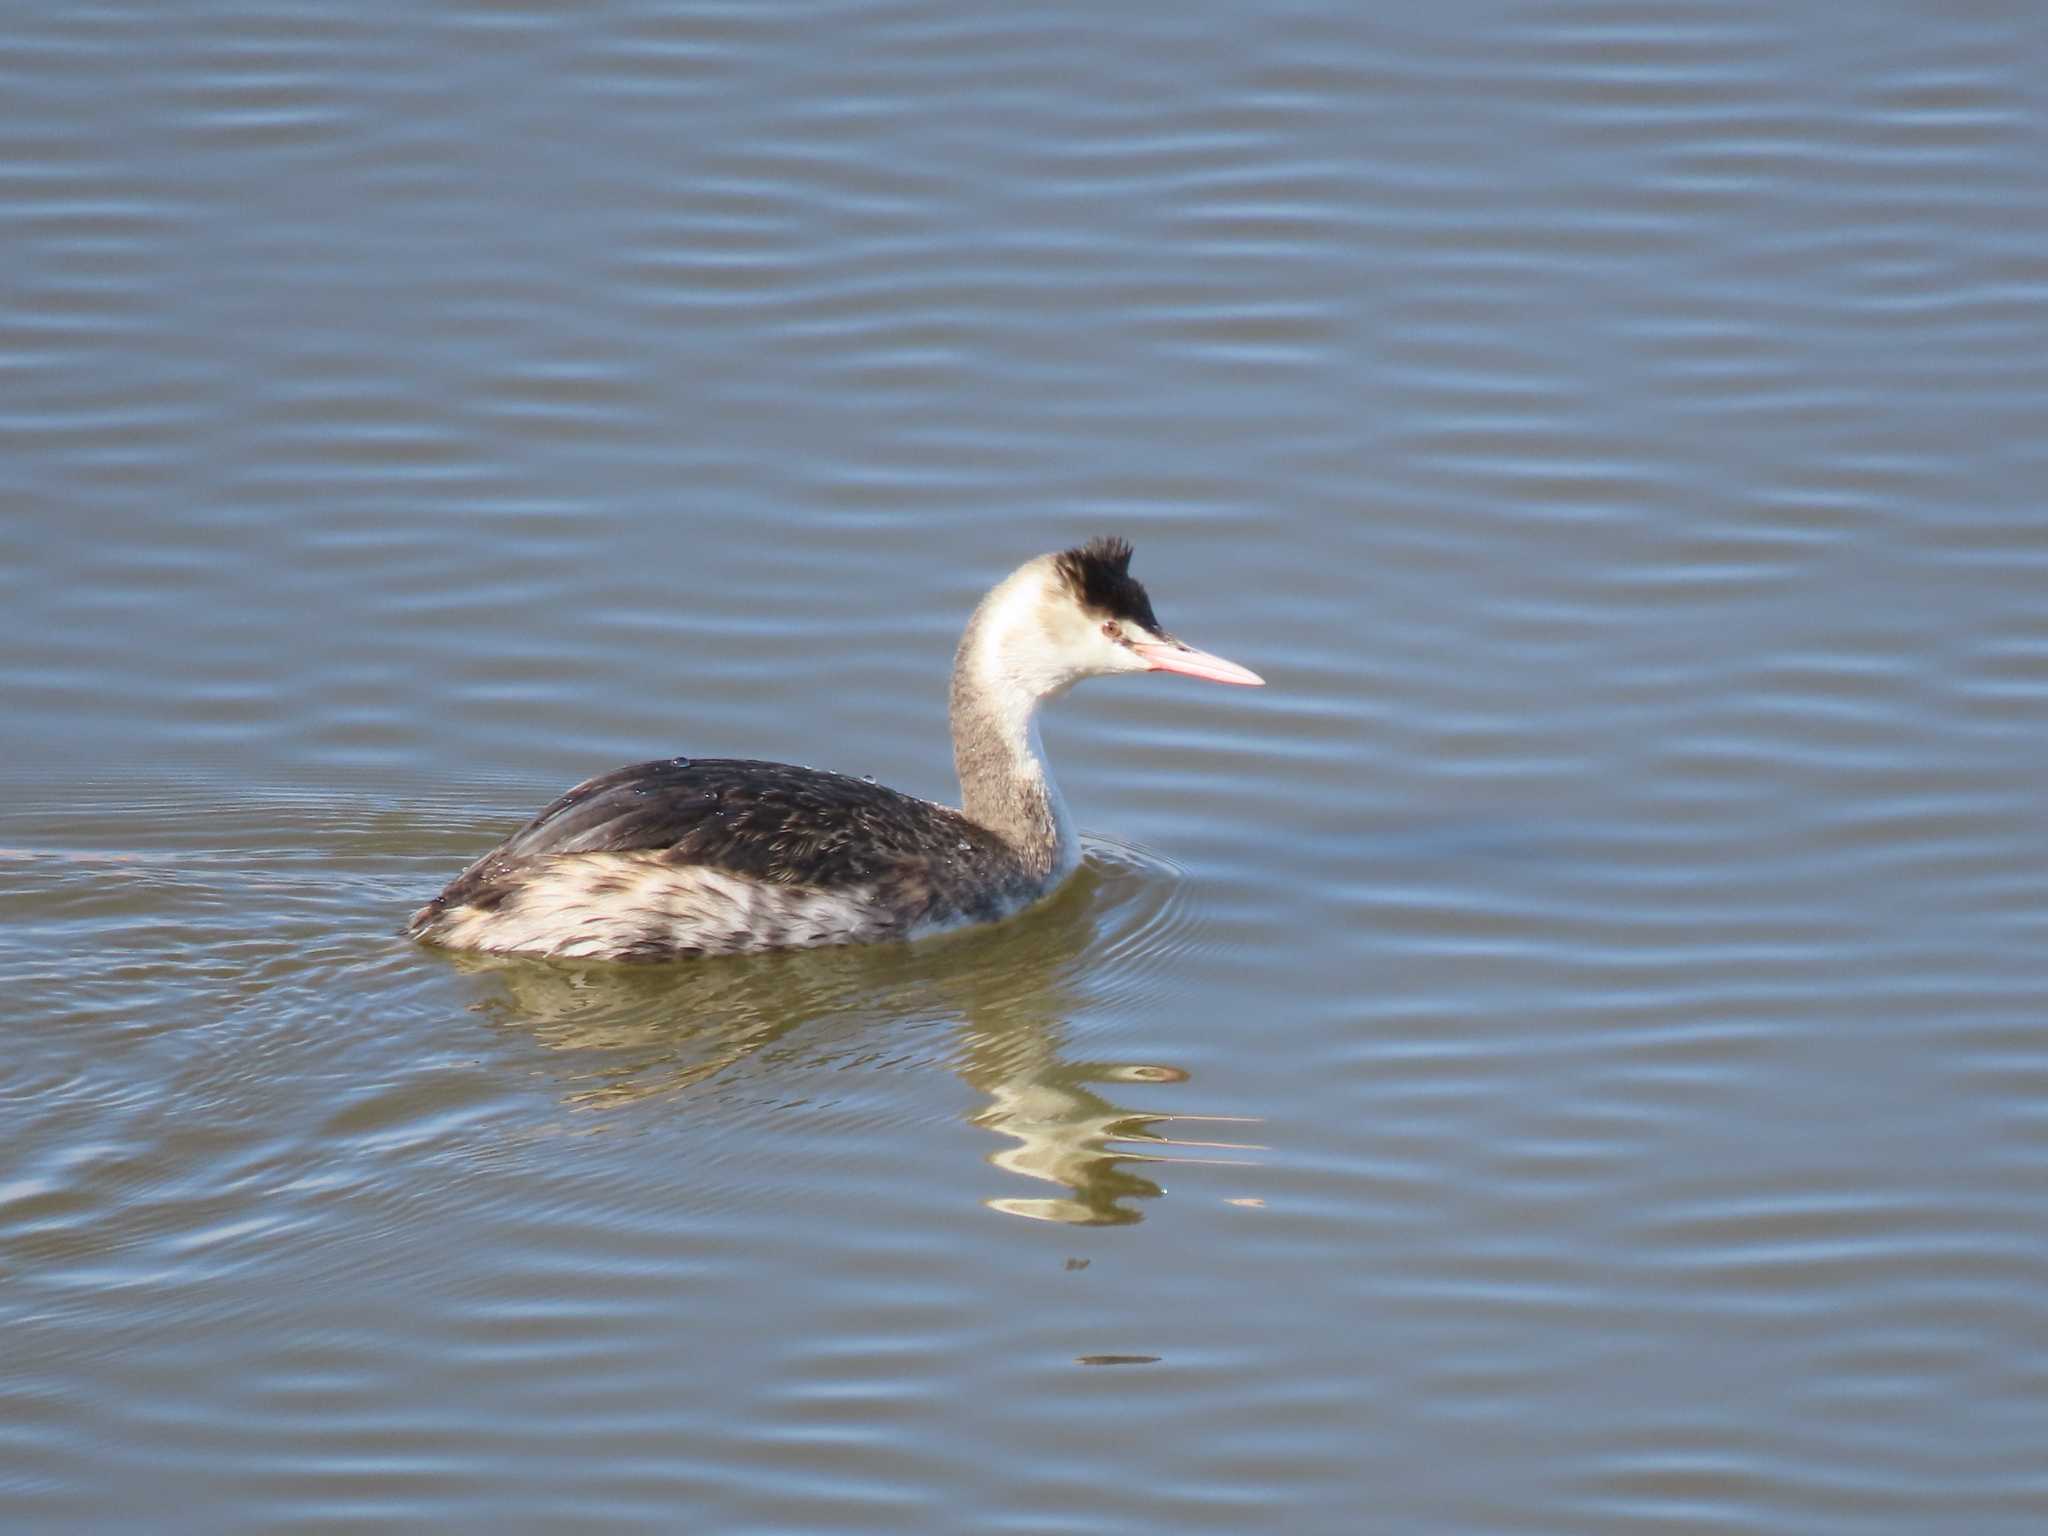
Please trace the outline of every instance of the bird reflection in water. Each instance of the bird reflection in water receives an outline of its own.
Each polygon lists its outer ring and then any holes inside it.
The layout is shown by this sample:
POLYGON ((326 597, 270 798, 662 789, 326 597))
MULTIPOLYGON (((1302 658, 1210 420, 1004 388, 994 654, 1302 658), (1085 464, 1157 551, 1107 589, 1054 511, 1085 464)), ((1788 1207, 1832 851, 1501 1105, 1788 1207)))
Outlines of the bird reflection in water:
POLYGON ((950 1051, 893 1051, 888 1065, 914 1067, 945 1058, 984 1100, 970 1121, 1011 1142, 986 1160, 1007 1173, 1058 1187, 1059 1193, 992 1195, 982 1203, 1003 1214, 1075 1224, 1120 1225, 1142 1220, 1139 1203, 1164 1193, 1147 1169, 1168 1162, 1244 1162, 1261 1149, 1237 1139, 1243 1118, 1181 1114, 1118 1105, 1103 1085, 1178 1085, 1189 1075, 1178 1067, 1068 1059, 1069 1023, 1095 998, 1114 1004, 1120 976, 1142 971, 1148 935, 1156 936, 1161 873, 1097 849, 1066 888, 1045 905, 1007 924, 907 946, 808 951, 646 967, 463 957, 452 962, 494 983, 478 1010, 551 1048, 565 1099, 580 1108, 615 1109, 649 1099, 788 1102, 789 1079, 858 1062, 874 1068, 876 1047, 902 1044, 883 1032, 906 1021, 954 1023, 950 1051))
POLYGON ((1066 1188, 1062 1196, 1001 1196, 985 1201, 990 1208, 1010 1215, 1082 1225, 1122 1225, 1142 1220, 1141 1210, 1123 1201, 1154 1198, 1165 1192, 1154 1180, 1124 1165, 1198 1161, 1237 1162, 1242 1158, 1225 1155, 1192 1156, 1176 1149, 1195 1148, 1210 1154, 1252 1153, 1263 1149, 1246 1143, 1189 1139, 1174 1133, 1192 1122, 1249 1125, 1242 1117, 1197 1116, 1141 1111, 1117 1106, 1085 1085, 1093 1082, 1182 1083, 1188 1074, 1170 1066, 1063 1061, 1054 1048, 1057 1033, 1048 1031, 1033 1061, 1018 1062, 1009 1050, 1018 1040, 989 1041, 971 1035, 961 1075, 989 1096, 989 1104, 973 1116, 974 1123, 1016 1142, 988 1159, 1009 1172, 1066 1188))

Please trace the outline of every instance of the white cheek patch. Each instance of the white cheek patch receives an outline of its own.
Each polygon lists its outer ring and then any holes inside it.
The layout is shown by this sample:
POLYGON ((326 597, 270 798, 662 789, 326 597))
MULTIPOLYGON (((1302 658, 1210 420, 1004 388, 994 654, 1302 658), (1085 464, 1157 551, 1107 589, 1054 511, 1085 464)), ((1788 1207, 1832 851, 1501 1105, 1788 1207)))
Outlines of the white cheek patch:
POLYGON ((1026 713, 1036 698, 1063 685, 1049 641, 1046 620, 1048 600, 1043 572, 1027 565, 992 592, 982 619, 982 644, 978 657, 978 678, 985 697, 994 700, 1018 697, 1026 713))

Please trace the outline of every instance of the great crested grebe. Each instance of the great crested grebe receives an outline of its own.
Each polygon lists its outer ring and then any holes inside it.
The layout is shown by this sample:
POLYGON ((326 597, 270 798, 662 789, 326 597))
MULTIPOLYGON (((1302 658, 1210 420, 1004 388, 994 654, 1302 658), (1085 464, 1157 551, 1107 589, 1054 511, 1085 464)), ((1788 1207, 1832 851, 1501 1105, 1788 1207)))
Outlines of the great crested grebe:
POLYGON ((675 757, 622 768, 579 784, 463 872, 409 920, 413 938, 452 949, 561 958, 656 959, 904 939, 958 925, 1001 920, 1049 894, 1080 860, 1071 822, 1042 756, 1036 708, 1088 676, 1164 670, 1224 683, 1258 685, 1263 679, 1241 666, 1185 645, 1160 627, 1143 586, 1128 573, 1132 547, 1122 539, 1102 538, 1027 562, 985 596, 965 627, 951 677, 950 716, 962 808, 952 809, 854 777, 779 763, 675 757))

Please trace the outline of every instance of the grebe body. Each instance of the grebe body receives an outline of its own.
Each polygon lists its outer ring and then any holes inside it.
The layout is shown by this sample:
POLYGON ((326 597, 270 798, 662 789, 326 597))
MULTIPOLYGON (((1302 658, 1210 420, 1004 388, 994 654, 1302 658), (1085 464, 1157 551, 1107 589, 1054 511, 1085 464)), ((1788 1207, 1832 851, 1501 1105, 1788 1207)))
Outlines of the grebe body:
POLYGON ((577 785, 461 874, 409 921, 413 938, 450 949, 563 958, 657 959, 905 939, 956 926, 1002 920, 1050 893, 1078 864, 1077 840, 1038 741, 1036 708, 1087 676, 1170 670, 1221 682, 1258 684, 1250 671, 1177 642, 1160 627, 1143 587, 1127 572, 1132 549, 1121 540, 1102 539, 1029 562, 987 594, 970 620, 955 659, 949 711, 963 802, 958 810, 842 774, 772 762, 674 757, 621 768, 577 785))

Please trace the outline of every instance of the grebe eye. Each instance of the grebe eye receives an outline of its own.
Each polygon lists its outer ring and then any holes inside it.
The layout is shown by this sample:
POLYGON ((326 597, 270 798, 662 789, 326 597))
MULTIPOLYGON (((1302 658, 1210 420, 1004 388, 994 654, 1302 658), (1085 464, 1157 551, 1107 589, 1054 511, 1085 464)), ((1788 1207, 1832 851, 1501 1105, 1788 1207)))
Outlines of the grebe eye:
POLYGON ((1102 624, 1101 628, 1104 635, 1112 640, 1122 640, 1122 629, 1116 620, 1107 620, 1102 624))

